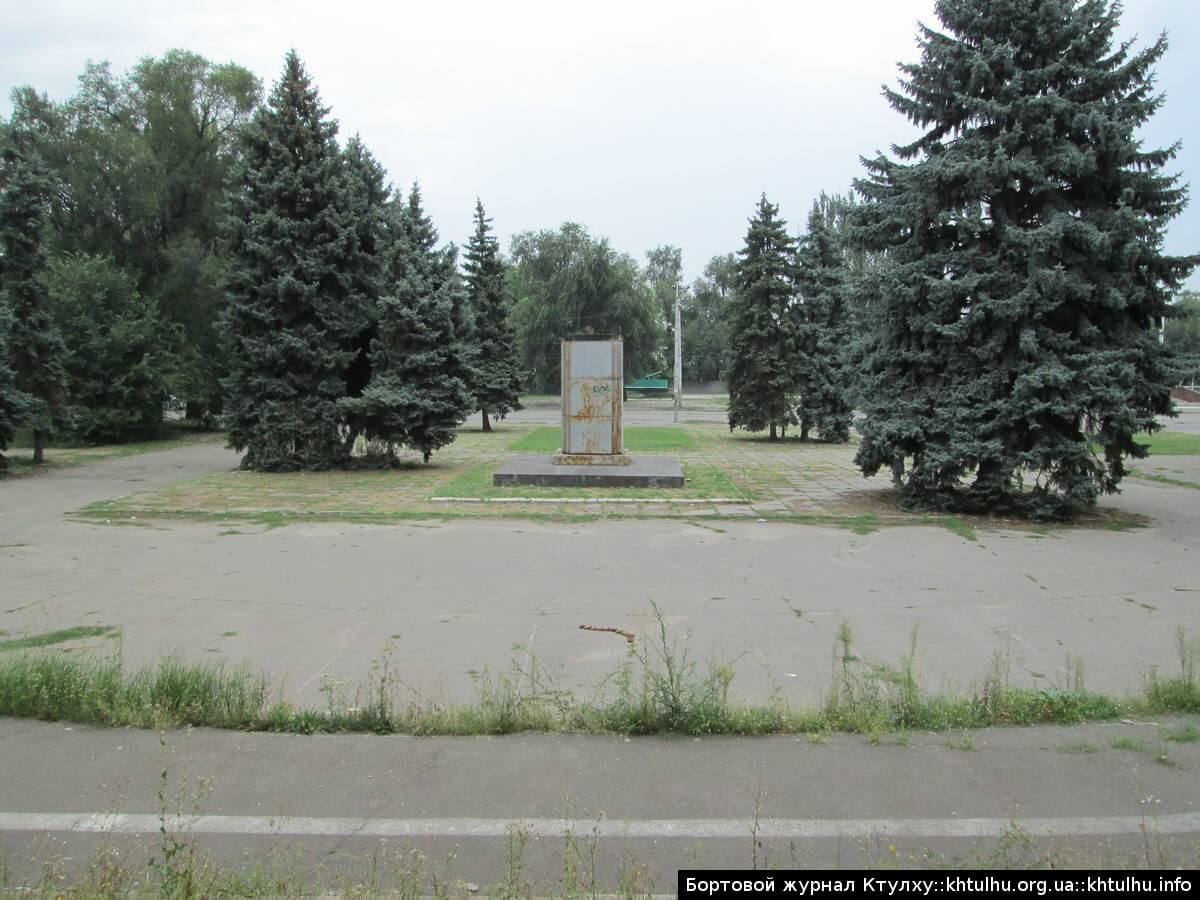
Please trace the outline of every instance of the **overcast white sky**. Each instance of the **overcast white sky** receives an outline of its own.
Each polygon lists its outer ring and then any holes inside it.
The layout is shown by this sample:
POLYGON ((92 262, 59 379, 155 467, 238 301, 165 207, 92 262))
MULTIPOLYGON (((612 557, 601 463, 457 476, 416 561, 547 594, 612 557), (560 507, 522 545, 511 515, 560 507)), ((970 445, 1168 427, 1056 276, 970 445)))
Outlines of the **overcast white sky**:
MULTIPOLYGON (((915 23, 932 18, 933 0, 800 0, 707 2, 521 2, 343 2, 191 0, 187 2, 7 0, 0 37, 0 112, 8 115, 10 88, 26 82, 60 100, 70 94, 85 59, 109 60, 120 73, 142 56, 181 46, 218 61, 233 60, 254 70, 269 88, 292 45, 305 61, 346 137, 357 131, 399 185, 420 179, 428 208, 444 239, 465 241, 476 195, 481 196, 503 240, 518 231, 576 220, 638 258, 659 242, 682 246, 686 272, 694 276, 713 255, 738 248, 757 197, 764 191, 798 227, 819 190, 843 191, 861 170, 858 157, 910 137, 908 125, 879 97, 882 82, 894 83, 897 61, 915 59, 915 23)), ((1150 39, 1166 28, 1173 45, 1158 72, 1168 105, 1145 133, 1151 142, 1185 141, 1175 169, 1200 182, 1200 125, 1193 91, 1200 78, 1200 36, 1196 0, 1128 0, 1124 31, 1150 39)), ((1200 207, 1193 206, 1173 224, 1167 248, 1175 252, 1200 251, 1200 207)))

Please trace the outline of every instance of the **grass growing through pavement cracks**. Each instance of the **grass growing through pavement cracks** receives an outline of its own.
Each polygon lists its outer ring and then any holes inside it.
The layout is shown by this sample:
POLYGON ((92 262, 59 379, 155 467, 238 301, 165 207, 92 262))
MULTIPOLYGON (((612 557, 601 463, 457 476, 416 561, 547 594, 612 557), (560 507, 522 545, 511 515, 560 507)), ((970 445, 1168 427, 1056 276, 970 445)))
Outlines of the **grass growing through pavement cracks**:
POLYGON ((873 664, 855 654, 851 629, 843 623, 834 646, 831 687, 822 705, 810 709, 790 706, 777 696, 761 706, 735 703, 728 696, 735 673, 730 665, 711 662, 702 667, 690 654, 690 635, 673 636, 656 606, 652 633, 635 641, 615 671, 588 692, 564 689, 531 657, 527 665, 514 661, 510 673, 479 673, 475 703, 440 702, 418 697, 406 701, 389 652, 384 654, 361 685, 327 683, 325 707, 298 707, 281 698, 282 690, 264 673, 167 657, 154 666, 126 670, 118 658, 42 653, 7 654, 0 659, 0 715, 111 726, 162 727, 188 725, 298 733, 365 732, 434 735, 508 734, 525 731, 645 734, 740 734, 850 732, 872 734, 913 729, 944 731, 990 726, 1080 722, 1151 713, 1200 711, 1200 640, 1178 633, 1179 672, 1168 677, 1153 669, 1140 696, 1118 699, 1085 690, 1082 666, 1069 660, 1067 682, 1056 688, 1030 688, 1011 685, 1008 653, 1000 650, 973 691, 926 693, 915 674, 917 633, 896 667, 873 664))
POLYGON ((1135 470, 1129 473, 1129 477, 1144 480, 1152 481, 1174 486, 1200 490, 1200 483, 1197 482, 1174 478, 1156 473, 1146 473, 1135 470))
POLYGON ((74 626, 74 627, 38 634, 0 640, 0 651, 10 651, 43 647, 89 637, 115 637, 119 635, 119 629, 113 626, 74 626))

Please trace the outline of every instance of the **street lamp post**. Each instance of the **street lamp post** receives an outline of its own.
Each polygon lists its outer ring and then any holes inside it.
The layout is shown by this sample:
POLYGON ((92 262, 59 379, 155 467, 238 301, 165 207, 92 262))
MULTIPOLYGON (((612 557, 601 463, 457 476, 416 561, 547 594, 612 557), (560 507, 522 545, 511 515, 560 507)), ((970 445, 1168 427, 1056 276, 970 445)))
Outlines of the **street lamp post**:
POLYGON ((673 387, 674 399, 673 422, 678 423, 681 406, 682 390, 681 328, 681 308, 680 301, 681 285, 677 280, 675 293, 674 312, 674 368, 673 387))

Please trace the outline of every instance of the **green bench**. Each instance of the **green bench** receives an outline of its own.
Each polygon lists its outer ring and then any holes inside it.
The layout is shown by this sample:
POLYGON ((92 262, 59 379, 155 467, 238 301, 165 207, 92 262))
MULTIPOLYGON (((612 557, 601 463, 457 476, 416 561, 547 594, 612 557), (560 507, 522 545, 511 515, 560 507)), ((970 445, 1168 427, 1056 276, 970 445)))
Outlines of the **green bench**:
POLYGON ((647 397, 648 396, 666 396, 671 394, 670 382, 666 379, 657 377, 661 372, 656 372, 638 378, 624 386, 624 395, 623 399, 628 400, 631 395, 647 397))

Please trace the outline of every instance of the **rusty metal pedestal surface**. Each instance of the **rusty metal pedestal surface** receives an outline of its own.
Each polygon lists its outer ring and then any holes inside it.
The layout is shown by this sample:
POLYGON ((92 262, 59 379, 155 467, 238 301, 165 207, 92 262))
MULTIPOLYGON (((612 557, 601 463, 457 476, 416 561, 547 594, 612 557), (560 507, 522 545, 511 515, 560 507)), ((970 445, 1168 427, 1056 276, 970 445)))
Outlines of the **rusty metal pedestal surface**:
POLYGON ((584 335, 561 341, 561 376, 562 444, 553 461, 560 465, 628 465, 629 460, 623 449, 623 342, 621 338, 607 335, 584 335))

